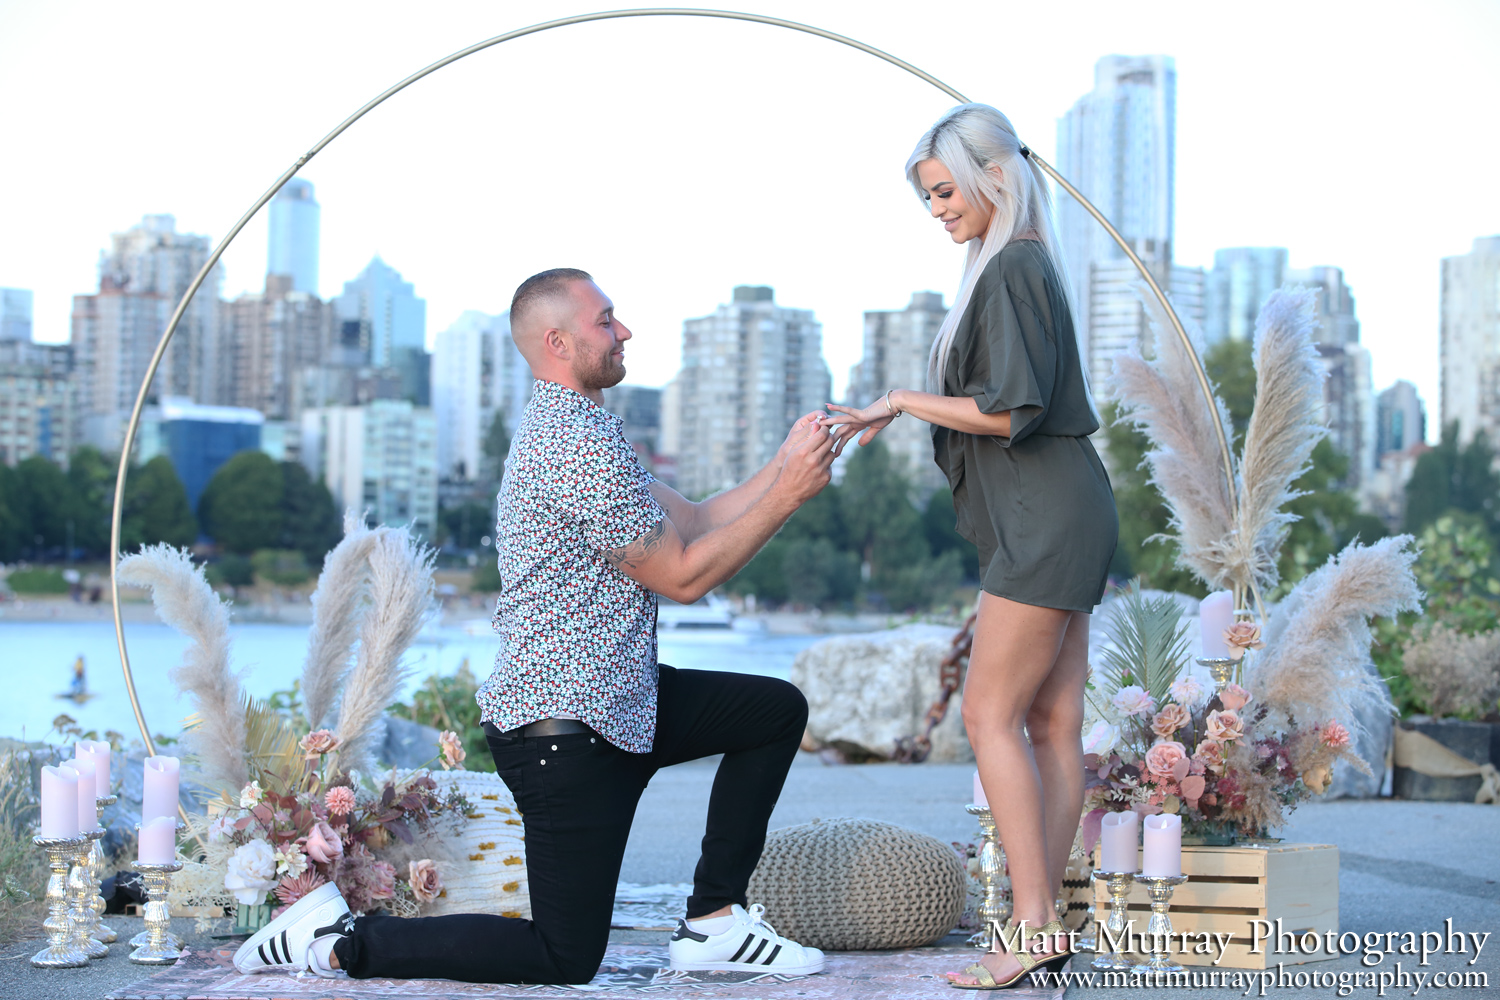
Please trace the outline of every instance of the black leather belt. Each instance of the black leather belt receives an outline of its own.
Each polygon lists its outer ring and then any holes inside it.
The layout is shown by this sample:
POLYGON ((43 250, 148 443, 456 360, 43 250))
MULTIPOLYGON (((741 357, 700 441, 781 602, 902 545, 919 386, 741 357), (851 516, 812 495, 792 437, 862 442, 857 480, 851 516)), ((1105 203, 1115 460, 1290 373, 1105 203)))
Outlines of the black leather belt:
POLYGON ((501 733, 507 737, 528 738, 594 732, 589 726, 580 720, 556 718, 547 718, 501 733))

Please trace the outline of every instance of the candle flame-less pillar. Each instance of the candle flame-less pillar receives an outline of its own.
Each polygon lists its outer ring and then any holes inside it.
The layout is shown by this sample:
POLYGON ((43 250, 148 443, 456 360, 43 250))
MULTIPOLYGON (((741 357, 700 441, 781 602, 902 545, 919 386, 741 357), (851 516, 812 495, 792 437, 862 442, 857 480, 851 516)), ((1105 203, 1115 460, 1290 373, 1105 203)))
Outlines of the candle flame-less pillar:
POLYGON ((1136 872, 1140 870, 1138 845, 1138 827, 1139 817, 1136 812, 1128 811, 1107 813, 1101 820, 1101 849, 1100 870, 1107 872, 1136 872))
POLYGON ((1181 818, 1177 814, 1164 814, 1146 817, 1144 825, 1143 873, 1148 876, 1181 876, 1181 818))
POLYGON ((1229 591, 1219 591, 1206 596, 1200 603, 1200 625, 1202 656, 1207 659, 1221 658, 1229 655, 1224 633, 1234 623, 1234 595, 1229 591))
POLYGON ((177 757, 156 756, 146 759, 144 766, 144 780, 142 820, 143 824, 161 816, 176 817, 178 810, 179 780, 180 763, 177 757))
POLYGON ((44 766, 41 773, 41 808, 40 837, 47 839, 68 839, 79 835, 77 804, 78 773, 71 768, 64 766, 44 766))

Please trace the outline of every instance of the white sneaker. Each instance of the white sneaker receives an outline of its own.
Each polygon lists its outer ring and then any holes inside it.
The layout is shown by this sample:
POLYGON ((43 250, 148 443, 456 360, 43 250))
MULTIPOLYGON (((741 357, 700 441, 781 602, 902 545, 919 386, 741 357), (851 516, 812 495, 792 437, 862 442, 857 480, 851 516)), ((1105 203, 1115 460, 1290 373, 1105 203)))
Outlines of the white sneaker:
POLYGON ((817 948, 801 945, 777 934, 763 919, 764 907, 757 902, 747 910, 737 904, 732 905, 733 926, 720 934, 709 935, 694 931, 687 922, 681 920, 669 943, 670 968, 683 971, 746 971, 795 975, 808 975, 823 972, 825 955, 817 948))
POLYGON ((345 934, 350 920, 349 909, 335 883, 327 883, 304 896, 247 940, 235 953, 233 961, 236 968, 242 974, 276 971, 299 972, 310 968, 321 975, 328 975, 310 961, 309 950, 314 941, 327 936, 345 934))

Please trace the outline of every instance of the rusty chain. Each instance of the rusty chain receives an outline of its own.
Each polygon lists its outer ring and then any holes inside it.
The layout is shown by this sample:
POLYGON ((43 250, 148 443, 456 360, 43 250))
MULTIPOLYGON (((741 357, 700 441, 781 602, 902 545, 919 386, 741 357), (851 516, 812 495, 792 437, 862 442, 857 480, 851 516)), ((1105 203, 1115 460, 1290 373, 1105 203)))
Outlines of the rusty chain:
POLYGON ((892 759, 902 762, 918 763, 924 761, 931 752, 931 733, 944 719, 952 697, 962 685, 973 640, 977 612, 968 616, 963 626, 954 636, 949 651, 939 664, 940 694, 926 712, 924 731, 919 735, 898 738, 892 759))

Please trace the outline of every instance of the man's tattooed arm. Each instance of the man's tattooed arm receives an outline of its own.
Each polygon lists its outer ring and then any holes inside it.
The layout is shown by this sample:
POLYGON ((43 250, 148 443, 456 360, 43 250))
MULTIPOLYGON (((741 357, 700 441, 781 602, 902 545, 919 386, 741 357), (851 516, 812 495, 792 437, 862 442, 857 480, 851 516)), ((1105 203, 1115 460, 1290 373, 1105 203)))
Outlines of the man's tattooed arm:
POLYGON ((659 549, 666 539, 667 522, 664 517, 639 538, 620 548, 606 551, 605 558, 617 568, 625 570, 636 569, 659 549))

